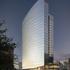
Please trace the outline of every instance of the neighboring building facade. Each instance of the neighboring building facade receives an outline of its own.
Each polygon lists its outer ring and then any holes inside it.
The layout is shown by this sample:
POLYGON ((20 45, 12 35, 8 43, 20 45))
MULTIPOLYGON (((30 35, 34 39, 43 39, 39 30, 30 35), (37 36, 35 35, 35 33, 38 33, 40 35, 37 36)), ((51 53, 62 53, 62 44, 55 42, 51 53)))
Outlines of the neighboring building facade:
POLYGON ((54 29, 53 24, 54 26, 53 22, 54 24, 54 19, 52 15, 49 14, 48 17, 48 29, 47 33, 48 31, 47 35, 48 33, 47 39, 48 37, 47 41, 47 45, 45 46, 49 46, 45 48, 47 48, 47 50, 45 54, 45 64, 52 63, 53 63, 53 49, 54 43, 53 39, 54 37, 53 32, 54 34, 54 30, 53 27, 54 29))
POLYGON ((54 19, 52 15, 48 15, 48 52, 49 56, 53 56, 53 52, 54 40, 53 42, 54 34, 53 36, 54 30, 53 26, 54 24, 54 19))

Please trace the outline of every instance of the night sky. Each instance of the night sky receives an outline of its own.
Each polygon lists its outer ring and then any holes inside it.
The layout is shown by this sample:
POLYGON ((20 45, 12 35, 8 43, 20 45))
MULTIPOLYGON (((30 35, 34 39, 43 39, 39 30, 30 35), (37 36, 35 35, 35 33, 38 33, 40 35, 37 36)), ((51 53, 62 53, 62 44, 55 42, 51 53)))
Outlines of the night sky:
MULTIPOLYGON (((0 20, 3 19, 5 19, 5 25, 8 29, 7 33, 6 33, 8 37, 13 38, 13 41, 16 42, 17 46, 17 48, 15 50, 15 54, 17 54, 18 58, 21 59, 21 51, 22 47, 21 49, 22 39, 21 41, 22 37, 21 38, 22 34, 22 23, 24 18, 26 14, 32 6, 36 1, 37 0, 0 0, 0 20)), ((54 52, 56 56, 56 58, 62 57, 61 56, 63 55, 70 54, 70 0, 50 0, 48 1, 49 7, 49 11, 54 17, 54 48, 55 52, 54 52)))

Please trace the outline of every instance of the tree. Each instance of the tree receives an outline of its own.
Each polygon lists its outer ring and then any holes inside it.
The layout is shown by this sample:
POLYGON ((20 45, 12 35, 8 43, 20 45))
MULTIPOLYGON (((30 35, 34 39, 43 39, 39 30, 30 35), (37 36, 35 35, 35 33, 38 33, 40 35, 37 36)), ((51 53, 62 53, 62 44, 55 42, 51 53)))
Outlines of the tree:
POLYGON ((8 29, 2 29, 1 27, 2 27, 4 23, 0 23, 0 65, 0 70, 14 70, 13 62, 14 54, 14 49, 16 46, 16 44, 12 42, 14 40, 12 39, 7 37, 7 35, 5 34, 7 30, 8 29))

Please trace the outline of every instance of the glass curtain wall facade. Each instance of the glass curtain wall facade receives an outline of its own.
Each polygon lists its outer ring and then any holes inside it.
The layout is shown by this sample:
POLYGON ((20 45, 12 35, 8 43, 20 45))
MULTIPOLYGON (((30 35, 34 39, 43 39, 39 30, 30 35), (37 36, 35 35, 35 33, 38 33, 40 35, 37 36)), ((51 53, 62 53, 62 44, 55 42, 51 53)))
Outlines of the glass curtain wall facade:
POLYGON ((48 39, 48 5, 46 1, 47 0, 38 0, 32 7, 29 11, 24 19, 22 26, 22 69, 28 69, 37 67, 44 66, 44 54, 47 53, 48 53, 48 48, 47 50, 48 46, 48 41, 47 43, 48 39))

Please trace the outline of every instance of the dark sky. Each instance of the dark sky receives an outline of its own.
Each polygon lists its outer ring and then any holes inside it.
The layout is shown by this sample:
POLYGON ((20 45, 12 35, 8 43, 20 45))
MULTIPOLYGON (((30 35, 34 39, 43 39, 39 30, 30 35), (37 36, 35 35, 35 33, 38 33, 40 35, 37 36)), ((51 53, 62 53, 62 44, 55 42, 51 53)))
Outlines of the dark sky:
POLYGON ((16 42, 17 46, 15 50, 15 55, 16 53, 19 57, 20 56, 19 58, 21 59, 21 45, 22 46, 21 44, 22 40, 21 42, 22 37, 21 39, 22 31, 22 24, 24 17, 28 11, 32 6, 35 2, 37 0, 29 0, 31 1, 27 0, 0 0, 0 20, 3 19, 5 19, 5 25, 8 29, 7 33, 5 33, 9 36, 7 37, 13 38, 13 41, 16 42))
MULTIPOLYGON (((58 58, 62 55, 66 54, 70 54, 70 0, 50 0, 48 1, 49 7, 49 11, 54 17, 54 48, 56 57, 58 57, 58 58)), ((6 20, 5 24, 8 29, 7 34, 9 37, 13 38, 14 42, 16 42, 17 46, 16 51, 15 49, 15 53, 19 56, 21 56, 21 44, 22 40, 21 42, 22 28, 22 23, 25 16, 28 11, 36 1, 37 0, 0 0, 0 19, 4 19, 6 20)), ((20 59, 22 58, 20 57, 19 57, 20 59)))
POLYGON ((65 55, 70 54, 70 0, 49 0, 49 8, 50 12, 54 15, 54 48, 57 59, 58 58, 62 56, 67 56, 65 55))

